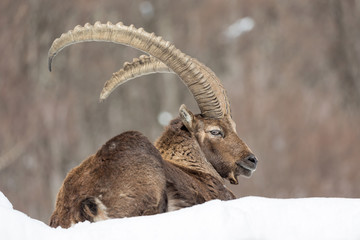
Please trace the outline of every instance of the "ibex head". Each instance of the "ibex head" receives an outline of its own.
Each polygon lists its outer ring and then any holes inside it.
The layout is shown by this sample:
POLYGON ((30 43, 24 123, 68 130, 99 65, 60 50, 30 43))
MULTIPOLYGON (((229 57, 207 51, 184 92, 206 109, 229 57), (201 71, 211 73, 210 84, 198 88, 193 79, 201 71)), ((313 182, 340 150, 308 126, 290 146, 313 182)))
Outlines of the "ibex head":
POLYGON ((235 124, 231 118, 226 116, 220 119, 204 118, 201 114, 193 115, 183 104, 180 109, 180 116, 185 126, 196 138, 206 158, 220 175, 220 176, 229 180, 233 184, 238 184, 237 177, 238 175, 251 176, 252 172, 256 169, 257 160, 249 148, 238 136, 235 128, 235 124))
POLYGON ((110 23, 104 24, 98 22, 93 25, 87 24, 83 27, 79 26, 55 40, 49 51, 49 68, 54 57, 62 48, 75 43, 89 41, 104 41, 127 45, 145 52, 152 56, 142 56, 131 63, 126 63, 123 69, 113 75, 112 79, 106 83, 99 99, 105 99, 116 87, 129 80, 139 76, 156 72, 171 72, 176 73, 192 93, 202 113, 194 116, 183 104, 180 109, 180 118, 187 129, 197 140, 206 158, 223 178, 227 178, 232 184, 238 184, 237 176, 241 175, 250 176, 256 167, 257 160, 249 148, 237 135, 235 124, 231 117, 230 105, 225 90, 220 81, 213 72, 203 64, 178 50, 175 46, 159 37, 148 33, 141 29, 136 29, 132 24, 129 28, 121 23, 114 25, 110 23))

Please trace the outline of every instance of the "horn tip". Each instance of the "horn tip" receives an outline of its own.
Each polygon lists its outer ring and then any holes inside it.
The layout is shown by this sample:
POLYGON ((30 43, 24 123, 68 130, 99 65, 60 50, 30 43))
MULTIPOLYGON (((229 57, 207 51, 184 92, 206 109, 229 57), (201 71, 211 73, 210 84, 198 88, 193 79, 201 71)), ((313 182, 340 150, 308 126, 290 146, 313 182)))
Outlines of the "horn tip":
POLYGON ((110 93, 107 91, 105 91, 103 90, 100 95, 99 100, 101 102, 103 102, 106 98, 107 100, 107 96, 108 97, 110 93))
POLYGON ((53 57, 49 57, 48 60, 48 69, 50 73, 52 70, 52 61, 53 57))

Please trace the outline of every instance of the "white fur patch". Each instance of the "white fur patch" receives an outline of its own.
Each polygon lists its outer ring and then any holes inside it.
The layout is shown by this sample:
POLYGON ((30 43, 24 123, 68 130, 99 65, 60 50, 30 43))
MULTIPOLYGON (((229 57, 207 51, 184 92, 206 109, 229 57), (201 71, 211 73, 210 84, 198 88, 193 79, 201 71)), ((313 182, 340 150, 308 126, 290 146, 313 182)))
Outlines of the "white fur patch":
MULTIPOLYGON (((109 217, 107 215, 107 208, 102 202, 99 198, 95 198, 95 201, 97 205, 98 209, 97 215, 98 216, 94 217, 94 222, 100 221, 103 220, 109 219, 109 217)), ((100 198, 103 196, 99 196, 100 198)))
POLYGON ((173 211, 178 210, 184 207, 181 206, 186 206, 187 204, 186 205, 185 201, 178 199, 169 199, 168 202, 168 211, 173 211))

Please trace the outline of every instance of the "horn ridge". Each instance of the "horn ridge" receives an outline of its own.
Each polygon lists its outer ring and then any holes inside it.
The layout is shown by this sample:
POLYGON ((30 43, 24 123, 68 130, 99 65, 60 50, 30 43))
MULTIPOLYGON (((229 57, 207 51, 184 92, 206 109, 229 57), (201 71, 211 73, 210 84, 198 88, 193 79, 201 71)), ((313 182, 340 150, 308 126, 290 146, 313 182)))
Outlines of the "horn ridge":
MULTIPOLYGON (((228 109, 227 96, 221 96, 225 93, 220 81, 213 72, 204 65, 196 60, 183 53, 172 44, 161 37, 157 37, 154 33, 149 33, 141 28, 137 29, 132 24, 128 27, 120 22, 115 25, 109 22, 102 24, 98 21, 93 25, 87 23, 83 26, 78 26, 64 34, 54 41, 49 51, 49 55, 48 63, 50 72, 52 61, 58 52, 69 45, 81 42, 96 41, 100 41, 111 42, 131 46, 149 54, 156 58, 179 76, 193 94, 198 104, 202 114, 210 118, 220 118, 229 113, 228 109), (217 104, 211 103, 212 111, 207 111, 208 105, 201 99, 207 99, 211 96, 210 93, 214 93, 217 104), (210 90, 206 91, 200 91, 205 87, 210 90), (207 87, 206 83, 207 81, 210 87, 207 87)), ((134 74, 127 73, 126 76, 132 78, 139 76, 140 72, 135 71, 134 74)), ((142 73, 146 72, 149 74, 153 69, 147 69, 151 65, 147 65, 146 70, 142 69, 142 73)))

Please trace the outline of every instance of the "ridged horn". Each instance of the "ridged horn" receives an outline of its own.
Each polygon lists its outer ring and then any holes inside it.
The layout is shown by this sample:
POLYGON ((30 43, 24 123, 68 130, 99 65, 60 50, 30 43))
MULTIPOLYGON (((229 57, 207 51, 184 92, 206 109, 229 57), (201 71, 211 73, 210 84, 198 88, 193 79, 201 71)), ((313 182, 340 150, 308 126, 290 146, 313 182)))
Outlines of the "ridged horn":
MULTIPOLYGON (((138 59, 134 58, 132 63, 126 62, 122 69, 112 75, 111 79, 108 80, 105 84, 100 95, 100 100, 104 100, 119 86, 129 80, 134 79, 141 76, 154 73, 175 73, 163 63, 154 57, 145 55, 141 55, 138 59)), ((218 80, 219 88, 223 87, 220 82, 214 73, 208 68, 197 60, 192 57, 192 61, 199 66, 202 70, 207 72, 207 74, 211 74, 213 79, 218 80)), ((230 108, 225 89, 221 89, 223 90, 227 108, 230 113, 230 108)))
POLYGON ((112 78, 105 82, 104 86, 100 95, 100 99, 101 101, 107 98, 111 93, 115 89, 122 84, 132 79, 145 75, 155 73, 175 73, 171 69, 167 67, 164 63, 153 57, 145 55, 141 55, 139 58, 135 58, 131 63, 128 62, 124 63, 123 68, 116 72, 112 74, 112 78))
POLYGON ((220 82, 212 71, 202 64, 196 61, 179 50, 169 42, 145 31, 142 28, 138 29, 132 25, 128 27, 120 23, 115 25, 111 23, 103 24, 97 22, 93 25, 87 23, 84 27, 78 26, 68 32, 63 34, 53 42, 48 54, 49 60, 49 69, 51 72, 51 64, 53 59, 57 53, 67 46, 81 42, 98 41, 111 42, 130 46, 149 54, 158 59, 165 64, 179 76, 190 90, 198 104, 202 115, 208 118, 221 118, 226 115, 230 115, 230 109, 225 91, 220 82))

